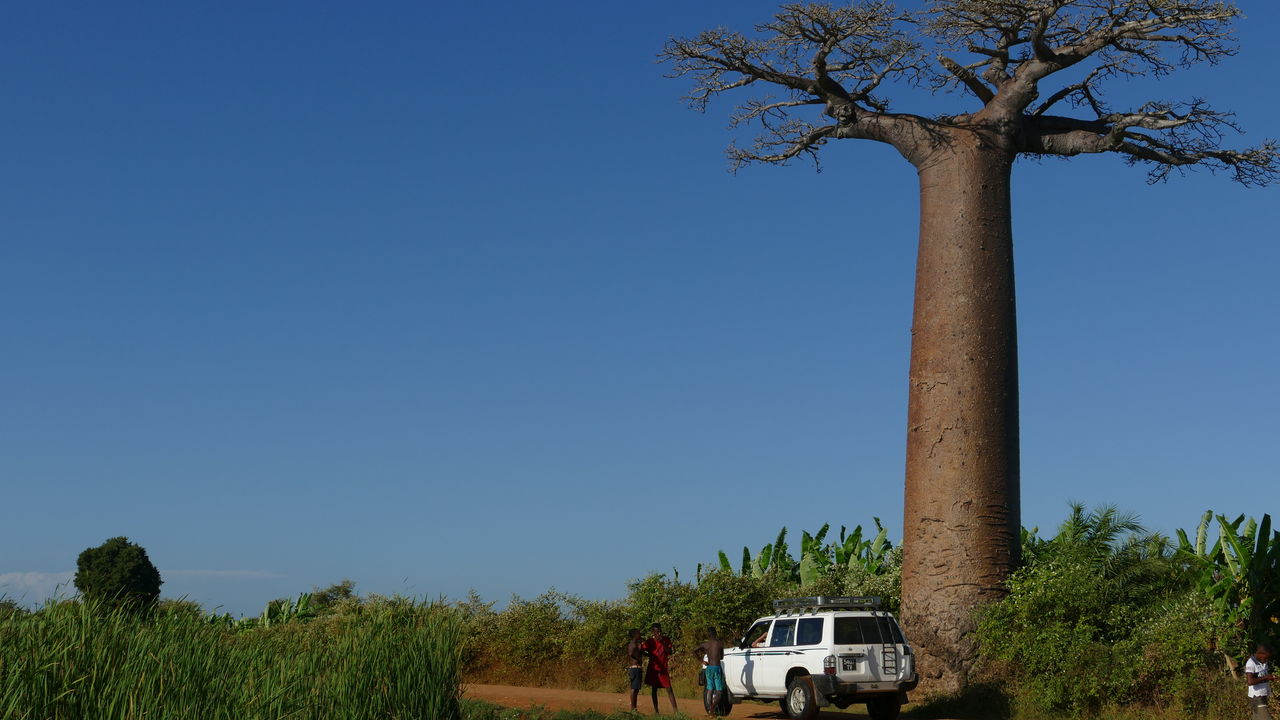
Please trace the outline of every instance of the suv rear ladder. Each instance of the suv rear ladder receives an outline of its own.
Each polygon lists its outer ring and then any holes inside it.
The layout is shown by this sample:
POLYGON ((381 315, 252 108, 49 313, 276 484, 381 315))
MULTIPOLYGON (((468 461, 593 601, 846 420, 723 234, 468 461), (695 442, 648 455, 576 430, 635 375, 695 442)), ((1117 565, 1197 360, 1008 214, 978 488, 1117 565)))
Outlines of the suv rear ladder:
POLYGON ((892 628, 887 616, 879 615, 879 623, 881 627, 882 640, 888 640, 881 643, 881 655, 880 662, 882 674, 887 678, 896 678, 898 674, 898 655, 897 648, 894 642, 892 628))

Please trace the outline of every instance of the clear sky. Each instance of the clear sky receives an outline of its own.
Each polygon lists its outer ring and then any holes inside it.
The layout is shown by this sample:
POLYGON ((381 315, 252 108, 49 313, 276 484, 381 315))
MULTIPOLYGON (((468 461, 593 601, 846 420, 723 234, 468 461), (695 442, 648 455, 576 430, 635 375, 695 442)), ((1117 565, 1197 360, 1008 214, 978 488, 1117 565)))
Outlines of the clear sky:
MULTIPOLYGON (((821 175, 804 163, 726 173, 727 102, 699 116, 679 100, 689 86, 653 62, 665 39, 721 24, 744 29, 772 13, 767 1, 307 3, 8 3, 0 27, 0 339, 0 592, 34 603, 70 578, 79 551, 121 534, 145 546, 165 578, 164 595, 253 614, 269 599, 352 578, 360 591, 505 600, 554 588, 594 598, 621 598, 629 579, 675 568, 686 578, 721 549, 759 548, 785 525, 794 530, 884 521, 895 541, 901 537, 907 367, 917 217, 914 169, 887 147, 847 140, 827 146, 821 175)), ((1155 186, 1115 157, 1018 163, 1014 183, 1020 318, 1024 525, 1053 528, 1074 500, 1136 511, 1153 530, 1193 526, 1205 509, 1259 515, 1272 507, 1280 419, 1277 188, 1246 189, 1203 172, 1155 186)), ((1276 3, 1242 1, 1241 52, 1218 67, 1116 87, 1112 100, 1207 96, 1248 130, 1237 147, 1278 135, 1276 3)), ((968 97, 896 96, 897 110, 970 109, 968 97)))

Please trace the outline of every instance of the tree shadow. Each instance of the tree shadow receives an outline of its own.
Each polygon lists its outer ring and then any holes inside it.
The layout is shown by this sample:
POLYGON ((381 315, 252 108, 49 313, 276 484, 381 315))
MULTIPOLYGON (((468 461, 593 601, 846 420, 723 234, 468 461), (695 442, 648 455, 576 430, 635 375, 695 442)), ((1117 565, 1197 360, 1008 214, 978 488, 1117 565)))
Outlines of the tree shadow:
POLYGON ((958 694, 943 696, 933 696, 913 705, 908 709, 904 709, 901 717, 922 720, 928 720, 944 718, 953 718, 961 720, 1009 720, 1013 714, 1012 703, 999 684, 993 683, 974 683, 958 694))

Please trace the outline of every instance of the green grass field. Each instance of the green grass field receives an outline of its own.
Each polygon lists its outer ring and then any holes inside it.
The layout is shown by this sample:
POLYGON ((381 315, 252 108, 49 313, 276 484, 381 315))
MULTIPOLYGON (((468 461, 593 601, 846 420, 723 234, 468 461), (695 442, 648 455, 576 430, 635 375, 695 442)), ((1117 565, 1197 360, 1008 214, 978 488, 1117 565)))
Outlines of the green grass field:
POLYGON ((329 720, 456 720, 461 717, 458 702, 458 624, 453 615, 430 605, 407 601, 363 608, 357 613, 271 627, 238 630, 191 613, 155 612, 147 616, 95 608, 79 602, 54 603, 36 612, 0 618, 0 717, 10 720, 329 720))

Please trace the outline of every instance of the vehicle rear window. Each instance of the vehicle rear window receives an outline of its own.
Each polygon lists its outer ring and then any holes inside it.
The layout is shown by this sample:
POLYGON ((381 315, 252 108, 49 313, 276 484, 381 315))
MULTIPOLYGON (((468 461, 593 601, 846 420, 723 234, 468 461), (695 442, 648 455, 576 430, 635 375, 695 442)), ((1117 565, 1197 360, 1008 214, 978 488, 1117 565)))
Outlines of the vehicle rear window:
POLYGON ((821 643, 822 639, 823 618, 806 618, 800 620, 797 635, 797 645, 815 645, 821 643))
POLYGON ((900 630, 895 622, 887 617, 846 617, 835 619, 834 643, 839 644, 900 644, 904 642, 900 630))

